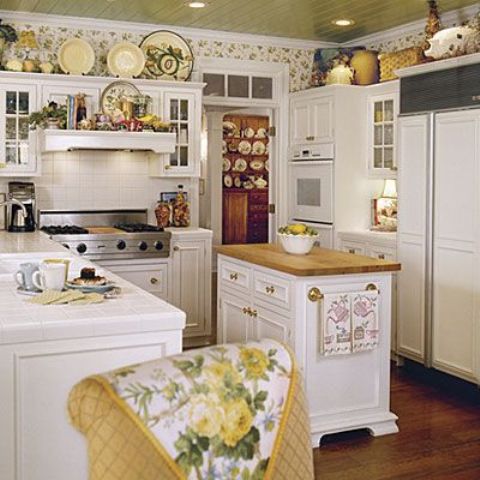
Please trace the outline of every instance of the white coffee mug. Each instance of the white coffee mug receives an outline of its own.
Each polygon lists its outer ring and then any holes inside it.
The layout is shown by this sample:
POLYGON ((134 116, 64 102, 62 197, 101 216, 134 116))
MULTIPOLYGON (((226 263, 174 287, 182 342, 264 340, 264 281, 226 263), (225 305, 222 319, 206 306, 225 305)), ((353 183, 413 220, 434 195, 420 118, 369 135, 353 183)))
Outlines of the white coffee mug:
POLYGON ((62 263, 41 263, 38 271, 34 272, 32 279, 34 285, 41 290, 56 290, 60 291, 64 289, 65 283, 66 265, 62 263))

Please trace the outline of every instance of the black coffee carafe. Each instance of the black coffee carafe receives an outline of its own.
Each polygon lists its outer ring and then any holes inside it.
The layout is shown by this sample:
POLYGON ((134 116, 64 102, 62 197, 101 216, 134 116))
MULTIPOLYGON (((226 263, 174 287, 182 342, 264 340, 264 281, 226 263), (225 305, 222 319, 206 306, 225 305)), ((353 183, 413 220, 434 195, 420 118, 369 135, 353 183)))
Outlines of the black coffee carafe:
POLYGON ((8 199, 15 200, 21 204, 13 203, 9 204, 7 219, 8 217, 8 231, 13 232, 32 232, 36 229, 35 212, 36 208, 35 189, 34 183, 30 182, 9 182, 8 187, 8 199), (24 206, 27 214, 26 217, 20 204, 24 206))

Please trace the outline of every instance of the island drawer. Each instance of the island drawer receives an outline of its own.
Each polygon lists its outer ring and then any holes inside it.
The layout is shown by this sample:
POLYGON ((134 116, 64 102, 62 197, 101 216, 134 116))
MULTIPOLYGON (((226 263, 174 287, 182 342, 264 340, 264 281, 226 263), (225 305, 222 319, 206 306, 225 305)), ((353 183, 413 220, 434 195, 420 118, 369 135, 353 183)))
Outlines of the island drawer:
POLYGON ((222 261, 221 266, 221 271, 220 273, 221 279, 225 286, 230 286, 235 288, 236 290, 241 291, 248 293, 251 287, 251 273, 250 269, 231 262, 226 261, 222 261))
POLYGON ((290 309, 290 304, 291 286, 289 281, 275 276, 258 271, 254 271, 254 295, 259 299, 267 302, 271 304, 277 305, 283 308, 290 309))

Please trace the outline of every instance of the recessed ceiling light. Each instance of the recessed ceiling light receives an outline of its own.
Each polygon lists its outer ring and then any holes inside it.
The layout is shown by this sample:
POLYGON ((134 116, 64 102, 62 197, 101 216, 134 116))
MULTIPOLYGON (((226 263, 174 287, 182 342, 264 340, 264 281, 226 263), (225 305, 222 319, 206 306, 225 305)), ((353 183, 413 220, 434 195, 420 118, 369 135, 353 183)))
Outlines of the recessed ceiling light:
POLYGON ((346 27, 351 26, 355 24, 355 21, 351 19, 348 19, 345 18, 341 19, 337 19, 332 21, 332 24, 337 25, 335 26, 346 27))
POLYGON ((201 1, 189 1, 185 3, 191 8, 196 8, 194 9, 203 8, 207 6, 207 2, 201 1))

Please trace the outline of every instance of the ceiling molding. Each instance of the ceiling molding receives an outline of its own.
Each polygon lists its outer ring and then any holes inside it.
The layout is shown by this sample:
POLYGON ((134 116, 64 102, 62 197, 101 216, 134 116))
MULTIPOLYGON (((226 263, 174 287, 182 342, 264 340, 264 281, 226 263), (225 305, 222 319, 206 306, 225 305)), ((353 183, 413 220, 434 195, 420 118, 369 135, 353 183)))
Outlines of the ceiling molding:
POLYGON ((108 31, 132 32, 145 35, 153 31, 162 29, 171 30, 185 37, 195 40, 206 40, 267 46, 282 48, 303 49, 313 49, 339 46, 338 43, 289 38, 284 37, 260 35, 186 27, 173 25, 151 24, 103 19, 46 14, 0 10, 0 16, 4 23, 13 22, 19 22, 34 25, 47 25, 68 28, 108 31))
MULTIPOLYGON (((426 15, 425 18, 373 34, 364 36, 342 43, 342 46, 368 45, 391 41, 410 34, 415 34, 423 31, 426 23, 426 15)), ((441 14, 441 20, 444 25, 449 26, 464 21, 480 12, 480 4, 477 3, 468 7, 449 11, 441 14)))

